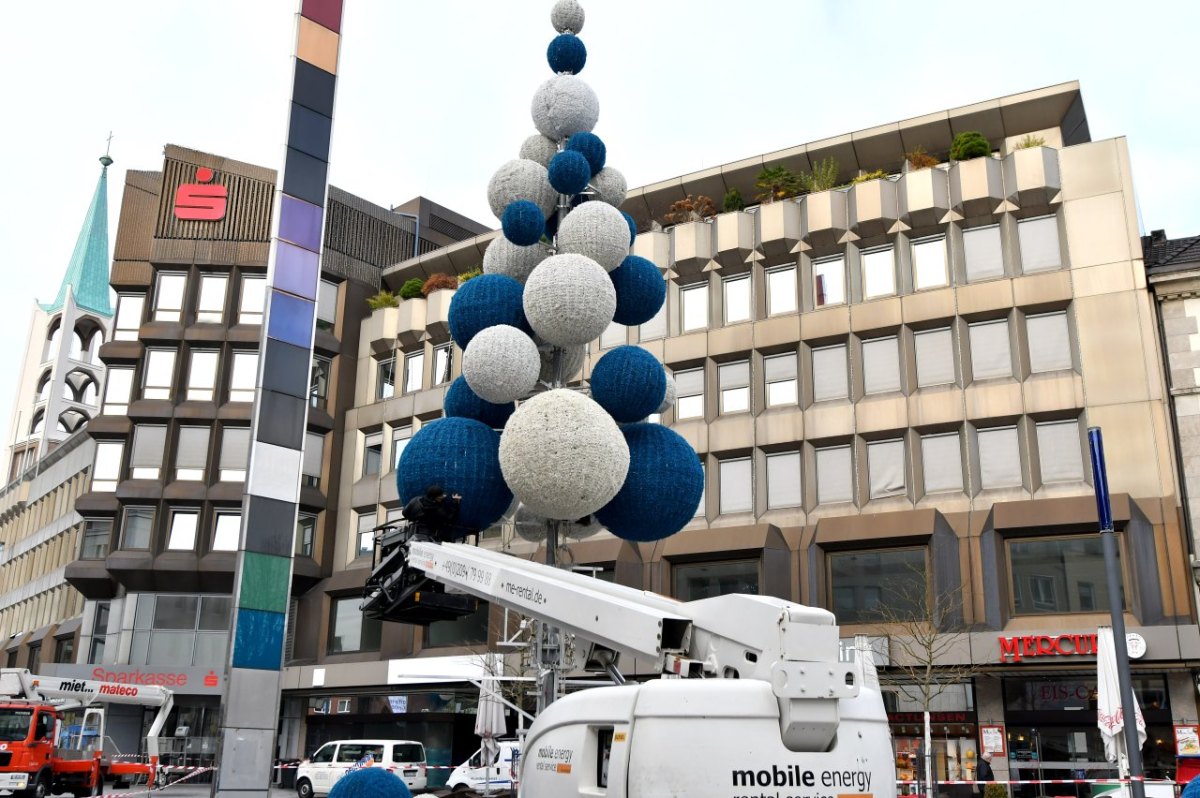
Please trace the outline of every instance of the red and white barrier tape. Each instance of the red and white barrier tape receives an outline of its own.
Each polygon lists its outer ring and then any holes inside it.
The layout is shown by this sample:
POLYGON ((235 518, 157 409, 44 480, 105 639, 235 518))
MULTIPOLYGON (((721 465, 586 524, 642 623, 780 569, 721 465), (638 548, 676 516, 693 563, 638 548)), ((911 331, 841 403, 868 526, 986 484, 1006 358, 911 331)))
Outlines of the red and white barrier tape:
POLYGON ((181 783, 203 772, 215 770, 211 767, 198 767, 191 770, 193 771, 176 780, 160 786, 152 788, 148 787, 142 790, 116 793, 106 793, 96 798, 127 798, 128 796, 145 795, 152 791, 163 790, 181 783))
MULTIPOLYGON (((453 770, 458 766, 450 765, 443 766, 433 765, 425 765, 424 767, 429 770, 453 770)), ((273 770, 288 769, 295 769, 301 766, 298 763, 296 764, 274 765, 273 770)), ((392 768, 395 769, 413 769, 413 766, 402 768, 392 768)), ((382 767, 382 765, 374 765, 374 767, 382 767)))
MULTIPOLYGON (((1124 779, 1039 779, 978 781, 980 780, 938 780, 933 783, 937 785, 979 785, 994 784, 1021 785, 1056 784, 1127 784, 1133 781, 1148 781, 1145 777, 1132 777, 1124 779)), ((914 780, 897 780, 897 785, 914 785, 924 783, 914 780)), ((1167 780, 1150 780, 1164 783, 1181 784, 1167 780)))

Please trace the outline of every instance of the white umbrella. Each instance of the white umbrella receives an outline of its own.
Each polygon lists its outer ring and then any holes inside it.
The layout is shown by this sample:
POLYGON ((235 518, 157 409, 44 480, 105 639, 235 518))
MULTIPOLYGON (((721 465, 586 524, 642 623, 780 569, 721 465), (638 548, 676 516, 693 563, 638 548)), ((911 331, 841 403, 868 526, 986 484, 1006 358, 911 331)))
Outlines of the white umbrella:
MULTIPOLYGON (((1098 694, 1097 701, 1098 707, 1097 711, 1098 725, 1104 742, 1106 755, 1110 762, 1118 762, 1121 778, 1128 775, 1128 757, 1125 732, 1125 714, 1122 707, 1114 640, 1111 627, 1098 628, 1097 644, 1098 694)), ((1147 738, 1145 722, 1135 696, 1133 700, 1139 751, 1147 738)))
POLYGON ((490 791, 492 766, 500 751, 497 739, 505 734, 506 728, 504 713, 504 706, 497 692, 497 681, 490 677, 485 677, 481 682, 476 721, 474 733, 481 738, 483 763, 488 774, 484 791, 490 791))

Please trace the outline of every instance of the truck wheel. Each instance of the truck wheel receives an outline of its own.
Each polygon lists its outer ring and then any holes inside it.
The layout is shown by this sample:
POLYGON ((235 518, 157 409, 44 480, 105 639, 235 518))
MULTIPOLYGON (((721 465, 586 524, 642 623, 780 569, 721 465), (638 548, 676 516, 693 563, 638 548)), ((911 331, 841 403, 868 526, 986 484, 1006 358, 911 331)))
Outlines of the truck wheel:
POLYGON ((466 792, 470 787, 466 784, 461 783, 454 785, 450 790, 455 793, 466 792))
POLYGON ((48 798, 50 792, 50 788, 45 774, 39 774, 31 786, 18 794, 23 798, 48 798))
POLYGON ((309 780, 305 779, 300 779, 297 783, 296 787, 297 793, 299 798, 313 798, 313 789, 309 780))

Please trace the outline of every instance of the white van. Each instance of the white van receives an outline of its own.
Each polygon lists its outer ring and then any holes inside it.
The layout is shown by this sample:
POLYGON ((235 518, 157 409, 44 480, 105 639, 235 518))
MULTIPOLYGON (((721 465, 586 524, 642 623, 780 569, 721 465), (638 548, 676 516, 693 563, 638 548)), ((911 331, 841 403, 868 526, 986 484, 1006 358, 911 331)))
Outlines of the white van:
POLYGON ((299 798, 312 798, 316 795, 327 795, 338 780, 355 766, 383 767, 399 776, 411 790, 424 790, 427 784, 426 755, 422 743, 416 741, 368 739, 328 742, 300 764, 297 771, 296 789, 299 798))
POLYGON ((455 768, 445 784, 455 791, 469 788, 481 793, 488 787, 493 790, 508 789, 512 788, 520 756, 520 742, 515 740, 497 741, 500 748, 499 757, 489 766, 484 766, 482 749, 477 750, 468 761, 455 768))

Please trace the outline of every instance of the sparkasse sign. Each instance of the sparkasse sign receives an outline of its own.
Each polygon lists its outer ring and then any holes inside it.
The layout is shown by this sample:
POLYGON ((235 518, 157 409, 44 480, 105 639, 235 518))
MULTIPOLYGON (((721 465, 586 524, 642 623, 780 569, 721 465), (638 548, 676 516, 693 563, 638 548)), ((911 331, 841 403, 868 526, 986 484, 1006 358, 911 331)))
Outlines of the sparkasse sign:
POLYGON ((162 667, 110 664, 100 665, 44 664, 38 670, 44 674, 70 679, 99 681, 112 685, 110 695, 133 695, 128 690, 141 686, 155 686, 164 687, 181 694, 219 695, 223 693, 223 669, 200 667, 162 667))

